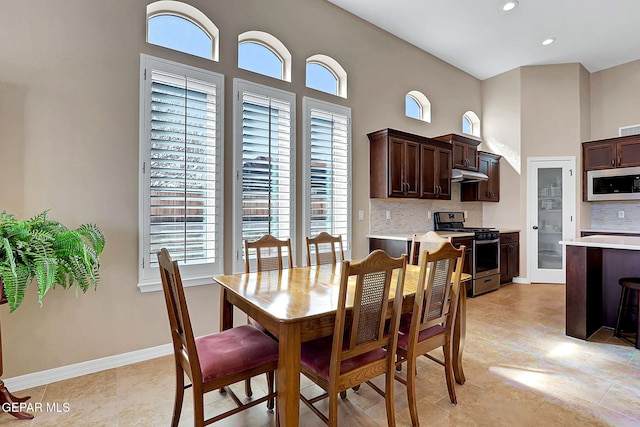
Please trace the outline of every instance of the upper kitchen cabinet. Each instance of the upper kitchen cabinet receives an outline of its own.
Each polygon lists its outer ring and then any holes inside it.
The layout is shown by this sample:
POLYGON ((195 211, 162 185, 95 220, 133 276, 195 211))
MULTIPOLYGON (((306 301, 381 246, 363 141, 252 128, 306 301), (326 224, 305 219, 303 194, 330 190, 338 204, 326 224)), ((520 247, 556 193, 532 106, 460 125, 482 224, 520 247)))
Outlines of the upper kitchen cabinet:
POLYGON ((633 135, 629 136, 593 141, 582 143, 583 153, 583 165, 584 171, 622 167, 631 167, 640 166, 640 135, 633 135))
POLYGON ((484 181, 469 183, 461 183, 461 201, 475 201, 500 202, 500 160, 501 156, 492 153, 479 151, 478 156, 479 172, 487 175, 488 179, 484 181))
POLYGON ((421 136, 391 129, 384 129, 379 131, 368 134, 370 142, 370 197, 377 198, 397 197, 405 198, 451 199, 451 150, 449 144, 421 136))
POLYGON ((420 171, 421 183, 420 198, 427 199, 432 199, 451 200, 451 174, 452 152, 449 144, 436 141, 421 144, 421 162, 420 171))
POLYGON ((477 147, 481 141, 461 135, 453 134, 447 134, 433 138, 440 141, 444 141, 451 144, 453 156, 453 168, 469 170, 474 171, 478 171, 477 147))
POLYGON ((402 197, 418 198, 420 189, 420 141, 421 137, 392 129, 385 129, 368 134, 370 142, 370 198, 402 197))

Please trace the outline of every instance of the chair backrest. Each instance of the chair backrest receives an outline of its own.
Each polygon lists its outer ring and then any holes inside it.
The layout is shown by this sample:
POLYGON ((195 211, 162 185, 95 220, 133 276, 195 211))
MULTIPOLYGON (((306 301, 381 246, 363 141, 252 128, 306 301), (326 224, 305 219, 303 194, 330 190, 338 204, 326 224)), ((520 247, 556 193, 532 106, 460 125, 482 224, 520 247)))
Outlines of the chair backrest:
POLYGON ((321 232, 314 238, 306 237, 307 255, 307 265, 311 267, 311 259, 312 247, 315 254, 316 265, 327 264, 335 264, 344 261, 344 252, 341 236, 333 236, 325 232, 321 232))
POLYGON ((283 270, 283 248, 287 249, 288 268, 293 268, 293 256, 291 246, 291 239, 281 240, 269 234, 265 234, 260 239, 253 241, 244 240, 245 256, 245 273, 251 272, 250 263, 250 249, 254 249, 256 253, 256 272, 276 270, 283 270))
POLYGON ((410 250, 410 255, 408 261, 409 264, 418 265, 420 252, 425 250, 432 252, 439 248, 443 243, 448 241, 448 240, 440 236, 434 231, 430 231, 422 235, 414 234, 412 240, 410 250))
POLYGON ((165 299, 167 308, 175 356, 192 382, 202 382, 202 377, 199 359, 197 354, 193 332, 177 261, 172 260, 171 256, 166 248, 162 248, 157 254, 165 299))
POLYGON ((445 242, 435 252, 422 251, 420 257, 420 271, 414 304, 410 334, 410 341, 417 340, 419 332, 439 324, 451 331, 457 309, 460 290, 460 283, 465 251, 464 245, 457 249, 449 242, 445 242))
POLYGON ((375 250, 359 262, 344 261, 342 265, 340 286, 331 361, 331 374, 337 377, 343 360, 377 349, 386 348, 389 353, 390 367, 392 366, 397 344, 397 336, 402 305, 402 298, 406 266, 406 255, 396 258, 391 257, 381 250, 375 250), (389 314, 389 296, 392 285, 392 273, 397 269, 394 304, 389 314), (349 320, 347 316, 347 294, 353 292, 353 308, 349 320), (385 328, 388 317, 391 319, 389 329, 385 328))

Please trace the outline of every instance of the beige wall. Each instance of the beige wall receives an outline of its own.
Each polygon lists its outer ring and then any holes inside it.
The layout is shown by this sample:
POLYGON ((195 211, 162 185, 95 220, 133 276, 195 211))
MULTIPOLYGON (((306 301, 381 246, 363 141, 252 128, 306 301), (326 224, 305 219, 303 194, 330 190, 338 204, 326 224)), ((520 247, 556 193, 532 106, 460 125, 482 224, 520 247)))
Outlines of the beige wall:
POLYGON ((591 139, 595 140, 614 137, 618 136, 618 128, 621 127, 640 124, 640 60, 624 64, 591 74, 590 84, 591 100, 591 139))
POLYGON ((483 218, 485 226, 505 228, 522 228, 520 219, 524 212, 524 203, 518 196, 522 194, 521 187, 521 172, 522 168, 521 145, 521 77, 520 69, 516 69, 483 81, 482 88, 483 109, 482 126, 482 143, 479 149, 501 155, 500 168, 500 203, 483 203, 483 218))
MULTIPOLYGON (((213 20, 221 32, 219 64, 145 43, 145 0, 109 1, 87 0, 4 0, 0 17, 0 164, 5 175, 0 186, 0 209, 30 216, 50 207, 52 217, 71 226, 93 221, 104 229, 107 241, 98 289, 76 299, 73 291, 52 290, 45 299, 43 308, 37 307, 35 288, 31 288, 21 309, 10 315, 6 306, 1 307, 5 378, 168 343, 169 337, 164 302, 160 293, 141 294, 137 289, 139 88, 140 52, 219 72, 226 76, 225 127, 226 172, 225 177, 226 268, 230 268, 232 101, 232 78, 238 77, 297 93, 299 112, 304 94, 343 104, 353 108, 354 212, 362 209, 369 218, 368 177, 369 170, 367 133, 388 126, 428 136, 460 131, 462 113, 472 109, 482 117, 480 81, 322 0, 278 0, 260 1, 188 0, 213 20), (293 54, 292 83, 281 82, 236 68, 237 35, 248 30, 268 31, 280 39, 293 54), (341 100, 304 88, 304 59, 319 52, 334 57, 349 74, 348 100, 341 100), (404 117, 404 95, 413 88, 425 93, 434 105, 431 125, 404 117)), ((218 329, 218 288, 203 285, 186 291, 197 335, 218 329)), ((358 221, 355 214, 353 228, 354 258, 367 253, 368 220, 358 221)), ((301 116, 298 116, 298 149, 301 153, 301 116)))

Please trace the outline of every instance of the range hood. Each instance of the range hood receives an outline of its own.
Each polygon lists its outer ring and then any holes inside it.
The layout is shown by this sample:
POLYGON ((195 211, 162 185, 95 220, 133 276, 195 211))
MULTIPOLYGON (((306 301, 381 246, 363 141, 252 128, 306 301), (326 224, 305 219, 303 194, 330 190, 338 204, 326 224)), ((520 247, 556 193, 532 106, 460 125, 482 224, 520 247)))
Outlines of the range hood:
POLYGON ((452 169, 451 182, 463 182, 467 183, 484 181, 488 180, 488 175, 478 172, 471 171, 459 169, 452 169))

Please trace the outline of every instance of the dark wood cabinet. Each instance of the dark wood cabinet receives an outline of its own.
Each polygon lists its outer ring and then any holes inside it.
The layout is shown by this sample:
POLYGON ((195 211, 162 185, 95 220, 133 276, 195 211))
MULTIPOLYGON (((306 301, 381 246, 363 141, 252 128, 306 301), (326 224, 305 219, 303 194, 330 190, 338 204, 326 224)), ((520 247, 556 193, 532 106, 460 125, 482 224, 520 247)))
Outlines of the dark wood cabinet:
POLYGON ((489 180, 473 183, 461 183, 461 201, 476 201, 499 202, 500 198, 500 162, 501 156, 491 153, 479 151, 478 156, 479 172, 486 174, 489 180))
MULTIPOLYGON (((466 273, 472 275, 473 249, 472 241, 472 237, 452 237, 451 242, 454 247, 458 248, 462 245, 466 246, 465 247, 465 256, 463 266, 463 273, 466 273)), ((466 281, 466 288, 468 294, 471 290, 472 284, 471 280, 466 281)))
POLYGON ((404 198, 451 199, 451 153, 450 144, 417 135, 391 129, 384 129, 379 131, 368 134, 370 142, 370 197, 377 198, 397 197, 404 198))
POLYGON ((640 166, 640 135, 632 135, 630 136, 622 137, 586 142, 582 143, 583 151, 583 168, 585 172, 590 170, 607 169, 622 167, 631 167, 640 166))
POLYGON ((436 137, 434 139, 450 143, 452 147, 453 163, 453 168, 469 170, 474 171, 478 171, 477 147, 481 141, 461 135, 453 134, 449 134, 436 137))
POLYGON ((405 253, 409 258, 410 252, 411 240, 395 239, 374 238, 370 237, 369 240, 369 252, 373 251, 377 249, 382 249, 389 255, 393 257, 399 257, 405 253))
POLYGON ((519 275, 519 232, 513 232, 509 233, 500 233, 500 284, 511 282, 513 278, 519 275))
POLYGON ((420 165, 421 186, 420 197, 426 199, 436 199, 451 200, 451 162, 452 154, 450 148, 441 146, 434 143, 425 143, 421 145, 421 167, 420 165))

